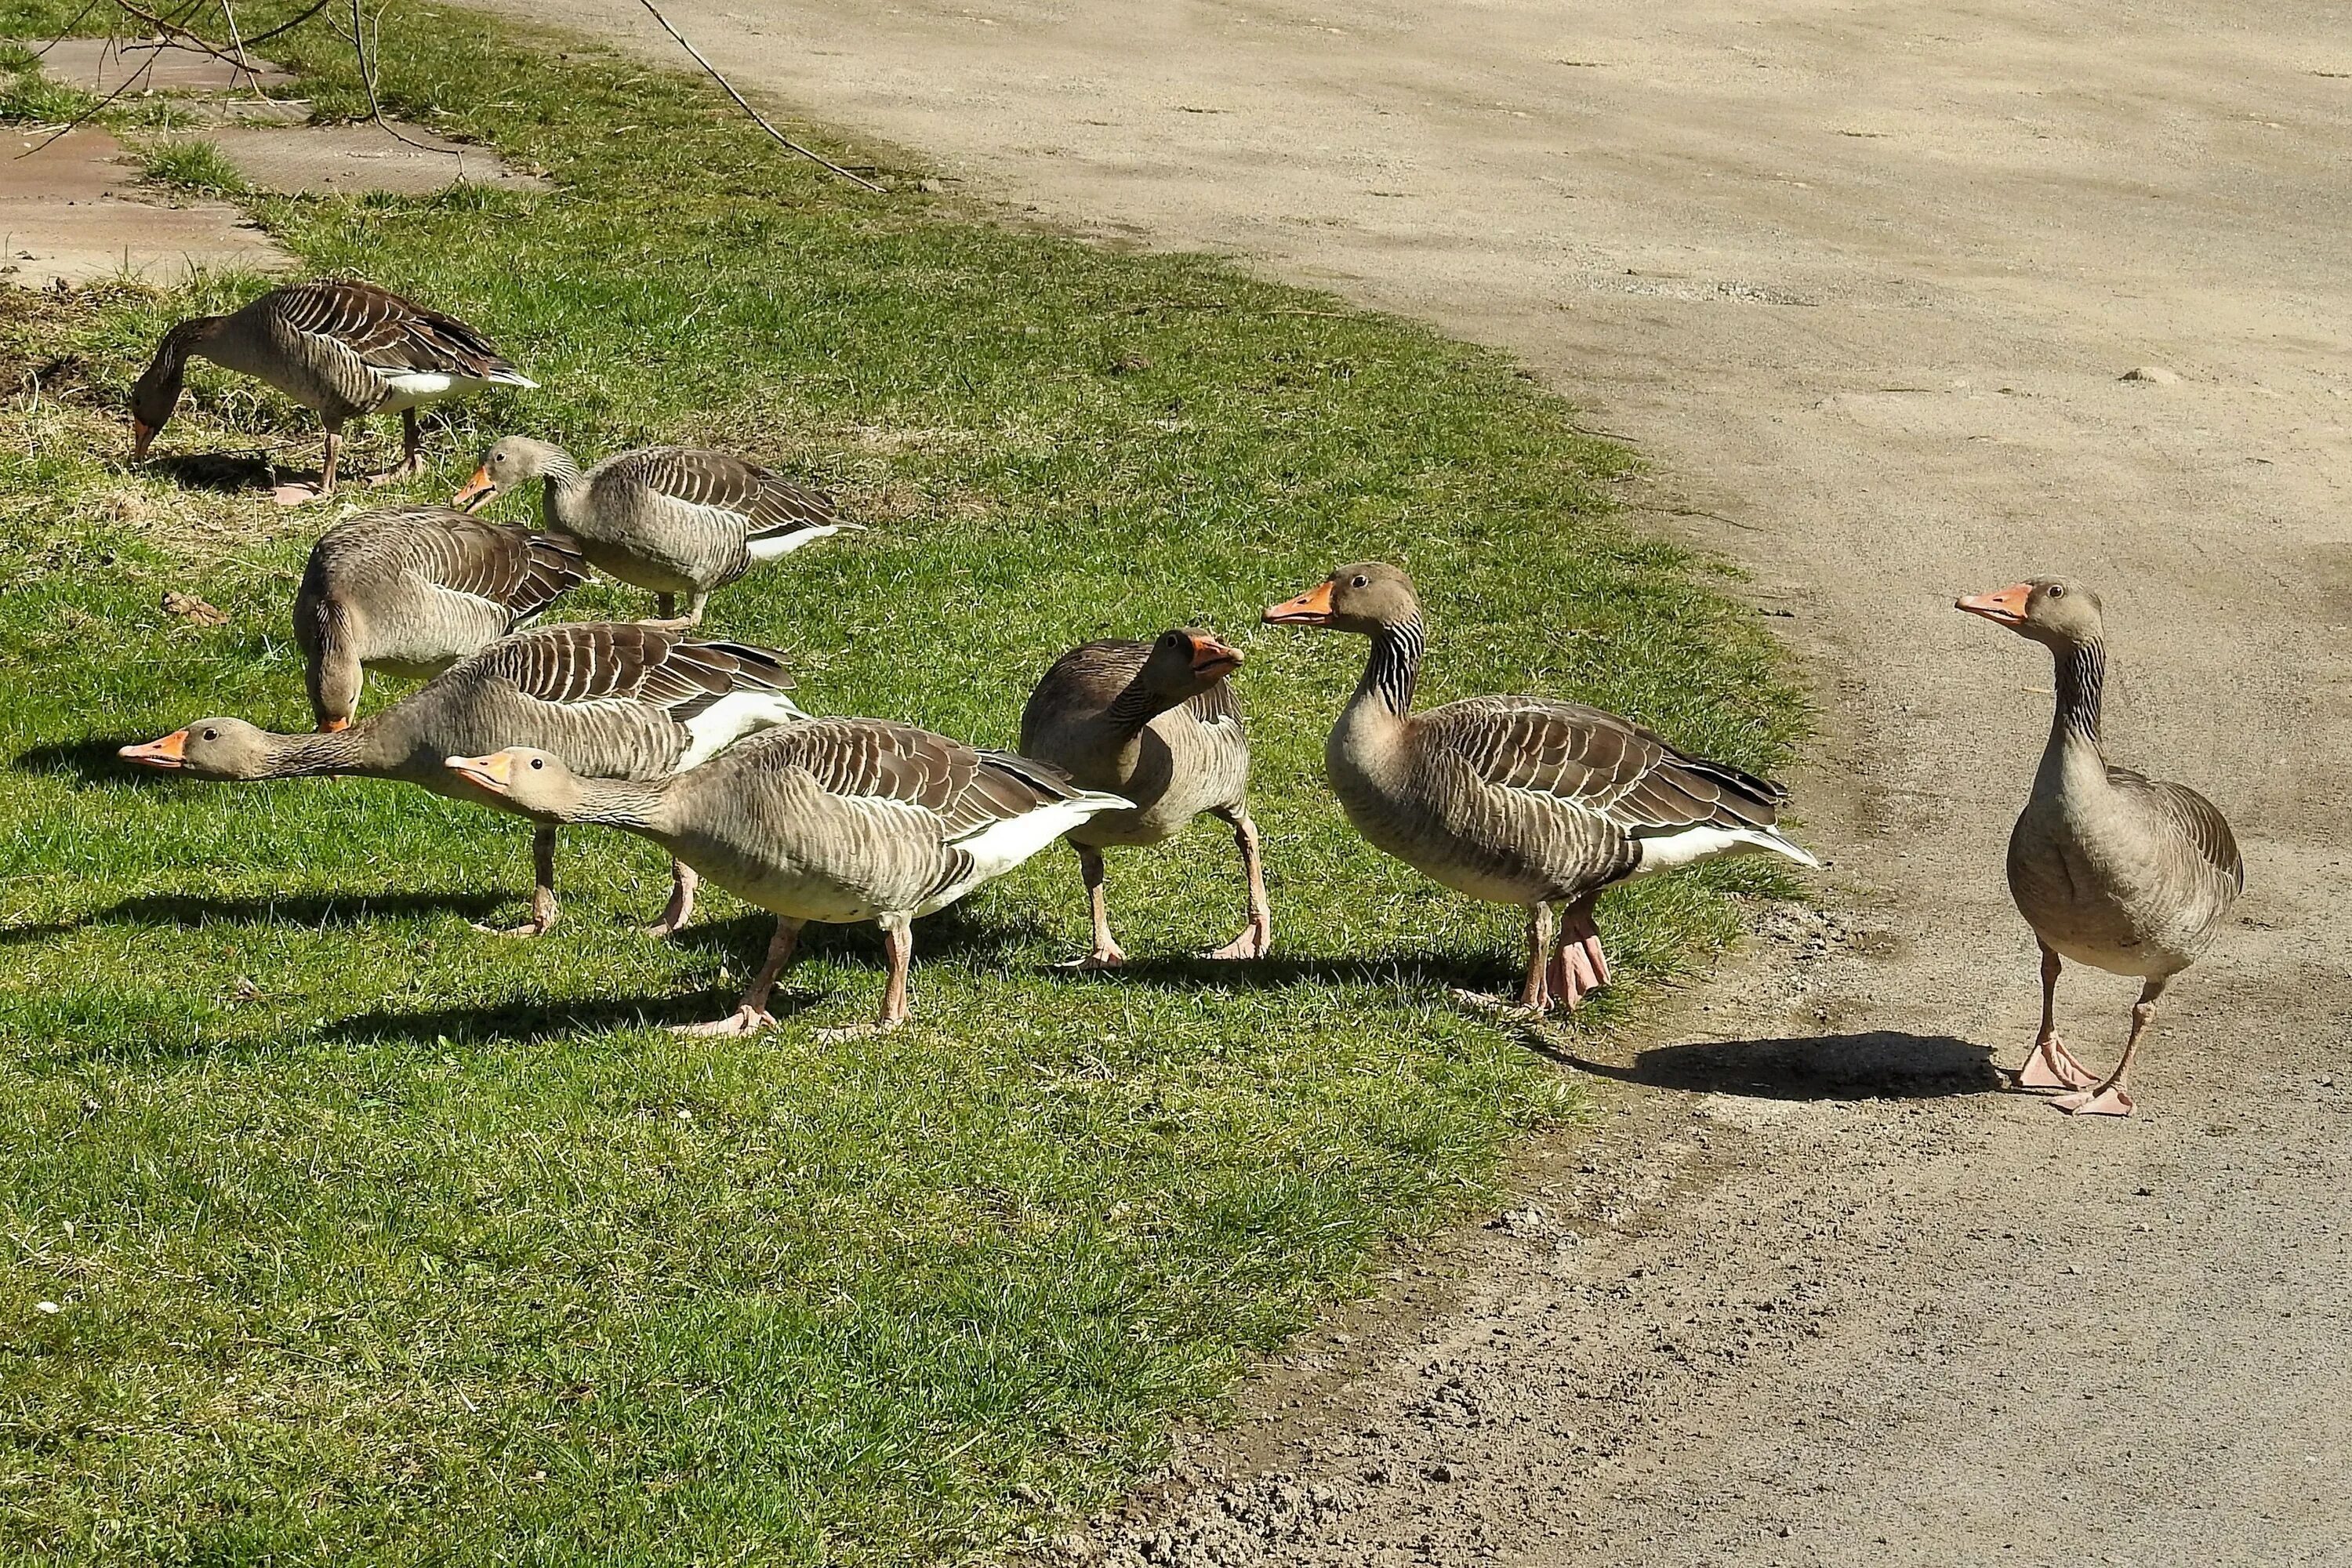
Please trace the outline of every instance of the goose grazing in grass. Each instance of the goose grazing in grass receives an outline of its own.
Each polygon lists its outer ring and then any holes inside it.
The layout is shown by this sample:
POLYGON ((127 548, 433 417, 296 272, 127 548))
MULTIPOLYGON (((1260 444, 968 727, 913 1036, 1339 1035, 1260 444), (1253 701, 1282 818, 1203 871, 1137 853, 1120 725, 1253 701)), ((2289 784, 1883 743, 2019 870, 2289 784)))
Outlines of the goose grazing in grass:
POLYGON ((2129 1115, 2135 1107, 2128 1087, 2131 1064, 2170 979, 2193 963, 2243 887, 2243 862, 2225 817, 2208 799, 2182 784, 2152 782, 2105 762, 2098 727, 2106 661, 2098 595, 2068 578, 2035 578, 1992 593, 1960 598, 1955 607, 2000 625, 2049 648, 2055 670, 2055 710, 2047 742, 2008 847, 2007 873, 2012 897, 2040 943, 2043 1011, 2035 1044, 2012 1078, 2020 1087, 2063 1090, 2053 1103, 2072 1114, 2129 1115), (2054 1029, 2054 994, 2063 959, 2143 980, 2121 1060, 2105 1079, 2096 1079, 2060 1041, 2054 1029))
POLYGON ((1125 962, 1107 919, 1104 847, 1156 844, 1173 837, 1202 812, 1214 814, 1234 832, 1247 889, 1248 925, 1234 941, 1206 955, 1218 960, 1264 957, 1271 943, 1271 922, 1259 855, 1259 837, 1245 803, 1250 755, 1239 709, 1226 679, 1243 664, 1243 655, 1203 631, 1174 628, 1152 643, 1110 639, 1085 644, 1060 657, 1034 688, 1022 716, 1020 751, 1063 767, 1081 786, 1120 795, 1136 803, 1134 810, 1099 814, 1066 835, 1078 856, 1089 903, 1093 949, 1080 967, 1113 967, 1125 962))
POLYGON ((1348 817, 1370 842, 1448 888, 1480 900, 1524 906, 1530 911, 1522 1006, 1540 1011, 1555 999, 1571 1006, 1610 977, 1593 912, 1601 890, 1637 877, 1726 855, 1772 853, 1809 867, 1819 863, 1776 827, 1783 789, 1728 765, 1690 757, 1631 721, 1600 710, 1543 697, 1470 697, 1416 715, 1411 708, 1425 644, 1424 625, 1410 577, 1395 566, 1367 563, 1339 567, 1325 582, 1264 613, 1269 624, 1332 627, 1370 637, 1372 649, 1363 676, 1326 742, 1327 775, 1348 817), (1555 944, 1552 910, 1566 906, 1555 944))
POLYGON ((413 506, 358 513, 334 525, 315 543, 297 594, 294 637, 306 658, 306 682, 320 731, 346 728, 355 714, 365 669, 410 678, 432 676, 528 623, 589 574, 574 542, 561 534, 534 532, 520 523, 493 523, 441 506, 413 506))
POLYGON ((611 826, 641 835, 778 919, 766 960, 731 1016, 683 1032, 719 1035, 749 1034, 775 1025, 766 1003, 805 922, 877 922, 883 932, 888 972, 880 1014, 873 1025, 828 1032, 835 1037, 895 1029, 908 1018, 912 920, 951 904, 985 881, 1012 869, 1068 831, 1100 813, 1131 808, 1126 798, 1078 789, 1059 768, 1017 755, 982 750, 912 726, 872 719, 814 719, 751 739, 698 767, 664 778, 629 781, 580 777, 558 758, 527 748, 446 759, 452 773, 541 819, 611 826))
MULTIPOLYGON (((400 780, 458 799, 514 809, 503 794, 478 789, 446 768, 446 758, 527 742, 566 759, 585 774, 651 781, 702 763, 747 733, 806 717, 785 694, 792 683, 774 652, 740 644, 700 639, 644 623, 583 623, 532 629, 505 638, 445 671, 405 699, 338 731, 299 735, 273 733, 231 717, 203 720, 154 742, 121 748, 122 757, 142 765, 217 780, 256 780, 351 773, 400 780)), ((553 881, 554 825, 541 819, 533 837, 535 884, 530 921, 500 934, 540 936, 554 926, 559 913, 553 881)), ((691 918, 696 879, 690 868, 676 865, 671 902, 652 932, 666 936, 691 918)))
POLYGON ((719 451, 680 447, 650 447, 616 454, 583 471, 573 456, 557 446, 520 437, 507 437, 491 447, 473 478, 451 503, 470 510, 530 479, 541 479, 544 526, 573 535, 592 564, 619 580, 655 593, 658 616, 673 617, 677 595, 687 596, 686 625, 698 625, 709 593, 745 575, 751 568, 855 526, 839 521, 831 500, 743 458, 719 451))
POLYGON ((189 358, 202 358, 263 381, 320 416, 325 433, 321 484, 280 487, 275 498, 290 505, 336 489, 342 426, 352 418, 397 411, 404 416, 404 459, 396 472, 414 477, 423 466, 417 407, 498 385, 529 389, 535 386, 474 327, 373 284, 352 280, 321 279, 270 290, 232 313, 184 320, 166 332, 131 395, 135 460, 145 460, 152 440, 174 414, 189 358))

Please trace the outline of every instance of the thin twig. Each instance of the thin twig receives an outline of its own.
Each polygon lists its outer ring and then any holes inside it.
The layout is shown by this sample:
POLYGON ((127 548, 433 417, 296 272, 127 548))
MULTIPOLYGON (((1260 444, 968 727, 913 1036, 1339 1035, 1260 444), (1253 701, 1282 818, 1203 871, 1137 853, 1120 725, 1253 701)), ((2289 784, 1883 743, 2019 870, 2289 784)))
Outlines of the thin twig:
MULTIPOLYGON (((233 0, 220 0, 230 37, 230 44, 238 66, 256 91, 261 91, 258 74, 252 66, 240 35, 240 29, 235 15, 233 0)), ((233 72, 229 89, 233 93, 236 78, 233 72)))
POLYGON ((652 0, 640 0, 640 4, 660 25, 768 135, 789 150, 870 191, 883 194, 883 187, 858 175, 788 138, 775 129, 661 12, 652 0))
POLYGON ((152 73, 154 61, 152 55, 113 91, 68 121, 61 125, 43 142, 15 155, 17 160, 27 157, 43 151, 86 122, 123 96, 152 73))
MULTIPOLYGON (((384 115, 377 93, 374 66, 366 45, 362 0, 352 0, 352 38, 363 83, 375 123, 396 140, 420 151, 457 156, 459 160, 459 178, 464 175, 463 151, 433 147, 416 141, 395 129, 384 115)), ((387 0, 377 15, 377 40, 376 58, 380 59, 380 21, 391 0, 387 0)))
POLYGON ((325 9, 331 0, 316 0, 315 4, 296 17, 245 40, 245 47, 256 47, 304 24, 325 9))
POLYGON ((100 0, 87 0, 81 10, 66 25, 59 34, 53 37, 34 54, 37 58, 44 57, 59 43, 65 40, 98 4, 100 0))

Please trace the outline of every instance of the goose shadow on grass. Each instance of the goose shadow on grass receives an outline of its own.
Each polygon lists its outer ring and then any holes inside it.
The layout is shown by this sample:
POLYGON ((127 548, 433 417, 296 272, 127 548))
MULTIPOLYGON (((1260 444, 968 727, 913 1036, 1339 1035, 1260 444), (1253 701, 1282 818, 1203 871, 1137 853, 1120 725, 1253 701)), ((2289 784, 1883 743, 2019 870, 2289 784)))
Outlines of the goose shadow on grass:
POLYGON ((158 734, 126 734, 89 737, 81 740, 37 745, 18 753, 10 763, 14 771, 26 773, 68 775, 81 786, 134 782, 156 784, 174 781, 174 774, 127 762, 118 754, 122 747, 155 740, 158 734))
POLYGON ((166 893, 138 895, 74 919, 0 929, 0 946, 21 945, 85 929, 118 925, 192 930, 210 926, 299 926, 318 930, 358 927, 375 921, 454 914, 478 921, 517 900, 490 892, 438 892, 435 893, 332 893, 228 898, 166 893))

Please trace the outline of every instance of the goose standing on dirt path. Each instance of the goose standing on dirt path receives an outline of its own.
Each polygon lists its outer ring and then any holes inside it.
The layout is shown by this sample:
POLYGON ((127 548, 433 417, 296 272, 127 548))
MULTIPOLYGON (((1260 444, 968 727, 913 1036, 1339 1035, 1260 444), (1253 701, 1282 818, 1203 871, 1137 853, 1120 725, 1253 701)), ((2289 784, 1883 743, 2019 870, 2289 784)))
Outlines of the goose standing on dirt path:
POLYGON ((841 522, 830 498, 730 453, 682 447, 650 447, 616 454, 583 471, 571 453, 550 443, 510 436, 494 443, 472 479, 451 504, 470 510, 532 478, 543 479, 542 510, 546 527, 572 533, 592 564, 619 580, 655 592, 658 616, 674 617, 678 595, 688 598, 685 625, 699 625, 708 595, 764 563, 856 525, 841 522))
POLYGON ((2095 594, 2067 579, 2044 577, 1958 600, 1956 605, 2044 645, 2053 657, 2056 695, 2050 735, 2007 850, 2007 876, 2015 903, 2036 935, 2042 954, 2042 1014, 2033 1048, 2011 1078, 2020 1087, 2063 1089, 2053 1104, 2073 1114, 2129 1115, 2135 1107, 2128 1086, 2131 1063, 2170 979, 2193 963, 2243 887, 2243 862, 2225 817, 2209 800, 2183 784, 2154 782, 2105 762, 2098 728, 2105 664, 2101 605, 2095 594), (2113 1074, 2099 1080, 2059 1041, 2054 1026, 2054 993, 2064 959, 2144 980, 2122 1057, 2113 1074))
POLYGON ((184 320, 167 331, 131 394, 135 461, 144 461, 153 437, 173 416, 182 389, 187 359, 200 357, 261 380, 320 415, 325 430, 321 484, 280 486, 274 498, 289 505, 336 491, 342 426, 353 417, 399 411, 404 420, 404 459, 395 473, 414 477, 424 468, 416 409, 423 405, 498 385, 530 390, 536 385, 473 327, 375 285, 355 280, 322 279, 272 289, 232 313, 184 320))
POLYGON ((767 957, 733 1015, 681 1032, 709 1035, 749 1034, 775 1025, 767 1000, 806 922, 877 922, 883 933, 888 976, 876 1023, 827 1033, 834 1037, 895 1029, 908 1018, 912 920, 954 902, 986 880, 1010 870, 1090 816, 1131 806, 1124 798, 1078 789, 1058 768, 1021 756, 983 750, 908 725, 868 718, 812 720, 752 738, 698 767, 655 781, 581 778, 556 758, 529 748, 446 759, 452 773, 541 819, 607 825, 639 834, 778 919, 767 957))
POLYGON ((332 526, 314 545, 297 595, 293 634, 306 658, 306 683, 320 731, 342 730, 354 715, 366 669, 413 679, 435 675, 533 619, 589 573, 574 542, 558 532, 535 532, 520 523, 495 523, 439 506, 422 505, 360 512, 332 526))
POLYGON ((1339 567, 1325 582, 1264 613, 1267 623, 1331 627, 1371 637, 1366 671, 1326 742, 1327 775, 1349 820, 1370 843, 1445 886, 1476 899, 1528 908, 1528 961, 1520 1005, 1540 1012, 1555 998, 1571 1006, 1610 977, 1593 912, 1601 890, 1633 878, 1725 855, 1769 852, 1809 867, 1819 863, 1776 827, 1783 789, 1730 766, 1686 756, 1653 733, 1607 711, 1552 699, 1513 696, 1473 697, 1414 715, 1411 707, 1426 637, 1412 581, 1396 566, 1367 563, 1339 567), (1554 946, 1553 908, 1567 906, 1554 946))
MULTIPOLYGON (((648 781, 695 766, 749 732, 805 718, 785 694, 792 683, 774 652, 737 643, 698 639, 644 623, 580 623, 528 630, 508 637, 456 665, 401 701, 338 731, 299 735, 277 734, 229 717, 203 720, 154 742, 121 748, 121 756, 142 765, 219 780, 256 780, 348 773, 404 781, 450 797, 513 809, 502 795, 476 788, 446 770, 447 756, 529 742, 569 760, 586 774, 648 781)), ((559 918, 553 879, 555 826, 541 819, 533 838, 535 881, 530 922, 499 934, 543 935, 559 918)), ((666 936, 690 919, 697 881, 691 868, 676 865, 671 901, 651 932, 666 936)))
POLYGON ((1034 687, 1021 718, 1020 752, 1065 768, 1081 787, 1118 795, 1135 803, 1135 810, 1099 814, 1066 835, 1078 855, 1089 904, 1093 949, 1079 967, 1113 967, 1125 962, 1107 919, 1104 847, 1156 844, 1176 836, 1202 812, 1213 813, 1234 829, 1247 887, 1249 925, 1229 943, 1205 956, 1214 959, 1262 958, 1270 947, 1271 928, 1256 828, 1245 804, 1250 755, 1240 712, 1227 678, 1244 663, 1242 654, 1203 631, 1174 628, 1152 643, 1114 639, 1086 643, 1061 657, 1034 687))

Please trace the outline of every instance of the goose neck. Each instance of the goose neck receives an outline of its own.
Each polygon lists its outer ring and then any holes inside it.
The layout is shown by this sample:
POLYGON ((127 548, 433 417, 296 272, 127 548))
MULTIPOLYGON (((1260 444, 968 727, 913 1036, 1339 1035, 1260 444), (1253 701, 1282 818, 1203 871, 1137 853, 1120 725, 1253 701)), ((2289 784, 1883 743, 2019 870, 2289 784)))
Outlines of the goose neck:
POLYGON ((2104 776, 2100 725, 2106 657, 2103 642, 2095 638, 2053 648, 2055 696, 2053 721, 2042 764, 2044 772, 2062 776, 2069 761, 2102 764, 2095 770, 2104 776))
POLYGON ((341 731, 295 734, 270 734, 265 749, 266 777, 295 777, 370 771, 375 762, 372 747, 373 727, 370 720, 363 720, 341 731))
POLYGON ((666 807, 672 781, 580 778, 577 803, 561 814, 564 822, 588 824, 656 835, 666 828, 666 807))
POLYGON ((1424 626, 1417 616, 1407 621, 1380 626, 1372 634, 1370 653, 1356 694, 1355 706, 1372 708, 1400 721, 1410 714, 1425 646, 1424 626))

